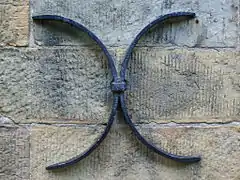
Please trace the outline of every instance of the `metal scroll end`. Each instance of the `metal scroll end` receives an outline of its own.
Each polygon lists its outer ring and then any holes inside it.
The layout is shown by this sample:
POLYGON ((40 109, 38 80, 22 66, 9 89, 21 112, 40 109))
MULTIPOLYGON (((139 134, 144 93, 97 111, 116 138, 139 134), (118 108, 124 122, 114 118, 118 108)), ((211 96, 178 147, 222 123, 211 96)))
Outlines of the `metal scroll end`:
POLYGON ((51 170, 56 169, 54 165, 49 165, 51 166, 48 166, 44 169, 48 170, 51 170))
POLYGON ((196 18, 196 14, 191 12, 174 12, 174 13, 163 15, 163 17, 165 17, 164 23, 173 23, 182 21, 191 19, 196 18))
POLYGON ((68 165, 65 163, 60 163, 56 164, 50 165, 46 167, 46 170, 52 170, 66 167, 68 165))
POLYGON ((199 156, 195 156, 197 157, 192 157, 184 158, 186 157, 182 158, 184 159, 180 158, 175 159, 175 161, 181 162, 184 163, 196 163, 200 161, 201 161, 201 157, 199 156))

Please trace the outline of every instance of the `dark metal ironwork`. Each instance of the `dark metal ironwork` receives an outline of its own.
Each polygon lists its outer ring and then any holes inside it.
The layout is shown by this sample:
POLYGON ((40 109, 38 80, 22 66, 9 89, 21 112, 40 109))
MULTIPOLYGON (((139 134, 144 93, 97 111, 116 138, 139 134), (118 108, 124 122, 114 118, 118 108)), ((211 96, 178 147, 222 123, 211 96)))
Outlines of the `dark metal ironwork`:
POLYGON ((108 51, 106 47, 94 33, 81 24, 74 21, 70 19, 59 16, 53 15, 49 15, 33 16, 33 20, 54 20, 64 22, 81 30, 87 33, 100 47, 103 51, 107 58, 113 79, 111 84, 111 88, 113 93, 113 103, 112 108, 109 119, 104 131, 94 144, 91 147, 81 154, 66 161, 54 164, 45 168, 49 170, 57 169, 66 167, 76 163, 88 156, 91 152, 95 150, 105 138, 109 132, 114 120, 118 106, 120 105, 120 107, 123 113, 125 121, 129 126, 140 142, 141 142, 156 153, 161 155, 165 157, 179 162, 188 163, 192 163, 200 161, 202 157, 196 156, 197 157, 187 156, 180 156, 173 154, 167 152, 157 147, 146 140, 139 132, 134 125, 128 113, 124 98, 124 93, 127 89, 125 76, 128 63, 130 59, 130 56, 134 48, 140 39, 145 33, 149 31, 150 28, 157 24, 163 24, 169 21, 175 20, 176 21, 180 21, 184 19, 191 19, 195 17, 195 13, 187 12, 175 12, 158 17, 158 18, 150 23, 141 30, 132 42, 129 47, 127 51, 121 67, 120 76, 119 77, 112 57, 108 51))

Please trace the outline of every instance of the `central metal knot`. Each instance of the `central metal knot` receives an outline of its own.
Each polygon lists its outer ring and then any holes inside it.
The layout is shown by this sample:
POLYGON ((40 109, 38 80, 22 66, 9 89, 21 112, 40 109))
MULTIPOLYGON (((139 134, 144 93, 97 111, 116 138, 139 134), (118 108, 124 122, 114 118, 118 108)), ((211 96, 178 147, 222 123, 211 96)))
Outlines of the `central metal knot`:
POLYGON ((119 79, 116 80, 111 83, 111 88, 112 92, 119 93, 124 92, 127 88, 126 81, 119 78, 119 79))

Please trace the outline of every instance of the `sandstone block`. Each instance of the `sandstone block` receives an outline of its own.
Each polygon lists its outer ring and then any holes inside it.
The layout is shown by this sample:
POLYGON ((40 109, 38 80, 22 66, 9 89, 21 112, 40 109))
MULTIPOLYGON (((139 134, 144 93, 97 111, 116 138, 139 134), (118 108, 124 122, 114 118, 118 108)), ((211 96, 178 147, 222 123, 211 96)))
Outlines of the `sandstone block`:
MULTIPOLYGON (((94 0, 86 1, 80 0, 32 0, 32 15, 51 14, 65 16, 83 24, 93 31, 106 44, 110 46, 129 45, 138 32, 151 21, 161 15, 168 13, 182 11, 188 11, 196 13, 198 21, 193 20, 167 25, 164 27, 157 27, 148 34, 140 44, 141 46, 150 45, 159 46, 174 45, 194 47, 236 47, 239 43, 239 1, 227 0, 228 1, 218 0, 205 0, 200 2, 197 0, 152 0, 144 1, 140 0, 132 1, 115 0, 111 1, 107 0, 102 1, 94 0)), ((82 45, 79 41, 73 39, 81 38, 85 38, 81 33, 77 36, 77 31, 73 30, 66 25, 56 24, 49 24, 53 27, 50 27, 48 22, 45 26, 34 24, 34 34, 35 42, 40 45, 82 45), (66 29, 74 35, 71 37, 65 35, 66 29)))
POLYGON ((22 123, 42 122, 53 123, 102 123, 107 121, 112 102, 111 98, 110 85, 111 78, 106 59, 102 52, 98 49, 90 48, 73 49, 62 48, 58 49, 1 49, 0 56, 0 114, 9 117, 17 122, 22 123))
POLYGON ((63 180, 69 179, 73 180, 82 179, 95 179, 99 180, 106 179, 116 180, 124 179, 128 180, 137 179, 164 179, 172 180, 203 179, 236 180, 240 178, 239 149, 239 126, 213 127, 186 127, 168 126, 162 127, 158 125, 138 126, 142 134, 159 146, 170 152, 185 155, 202 155, 202 162, 195 164, 185 165, 168 160, 148 150, 142 145, 140 145, 129 129, 125 126, 120 125, 114 128, 97 150, 88 157, 77 164, 69 168, 53 171, 46 171, 45 166, 71 157, 87 149, 94 138, 98 128, 94 127, 43 127, 33 127, 31 131, 31 175, 32 179, 43 180, 47 179, 52 180, 56 179, 63 180))
POLYGON ((29 28, 29 4, 28 0, 12 1, 13 0, 9 1, 5 0, 0 2, 0 46, 10 45, 11 46, 27 46, 28 44, 29 28))
POLYGON ((221 49, 217 50, 191 49, 176 49, 172 48, 166 49, 150 47, 152 48, 137 48, 132 55, 127 72, 127 78, 129 85, 126 98, 130 115, 136 123, 143 122, 179 122, 216 122, 239 121, 240 109, 240 56, 239 52, 232 50, 225 50, 221 49))
POLYGON ((29 178, 30 168, 29 161, 30 163, 29 156, 30 152, 29 151, 29 133, 27 129, 21 127, 17 127, 9 125, 8 126, 4 126, 0 124, 0 175, 0 179, 3 180, 28 180, 29 178))

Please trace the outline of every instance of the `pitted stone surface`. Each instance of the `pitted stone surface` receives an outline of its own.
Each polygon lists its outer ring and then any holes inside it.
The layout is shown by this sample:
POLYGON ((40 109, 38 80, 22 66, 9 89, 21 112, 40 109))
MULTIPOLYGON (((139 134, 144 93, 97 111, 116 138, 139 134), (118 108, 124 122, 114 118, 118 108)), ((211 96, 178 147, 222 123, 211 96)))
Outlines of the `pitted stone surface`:
POLYGON ((102 52, 98 49, 85 48, 77 49, 63 49, 25 49, 20 50, 14 49, 0 49, 0 60, 0 114, 9 117, 17 122, 23 123, 38 122, 61 123, 102 123, 107 121, 112 103, 110 85, 111 78, 106 59, 102 52))
POLYGON ((29 133, 27 129, 19 127, 15 127, 10 125, 6 126, 3 126, 0 121, 0 179, 3 180, 29 180, 30 168, 29 162, 30 160, 29 153, 30 155, 29 148, 29 133))
POLYGON ((0 46, 10 45, 11 46, 27 46, 28 44, 29 28, 29 1, 27 0, 20 0, 16 1, 10 0, 12 1, 6 0, 1 0, 0 5, 0 46))
MULTIPOLYGON (((199 2, 198 0, 150 0, 146 1, 138 0, 133 1, 131 0, 90 0, 86 2, 82 0, 31 0, 32 10, 32 15, 36 15, 51 14, 65 16, 83 24, 93 31, 106 44, 112 46, 125 45, 129 45, 130 43, 141 29, 158 16, 168 13, 180 11, 187 11, 196 12, 198 23, 194 20, 173 24, 167 25, 163 28, 156 28, 146 39, 142 41, 141 45, 174 45, 196 47, 236 47, 239 43, 239 1, 231 0, 207 0, 199 2)), ((60 32, 60 27, 67 28, 58 24, 57 27, 49 29, 49 26, 42 27, 36 26, 34 36, 37 44, 50 45, 80 45, 77 40, 70 39, 60 32), (50 37, 55 40, 49 40, 50 37)), ((75 39, 79 38, 77 34, 75 39)))

